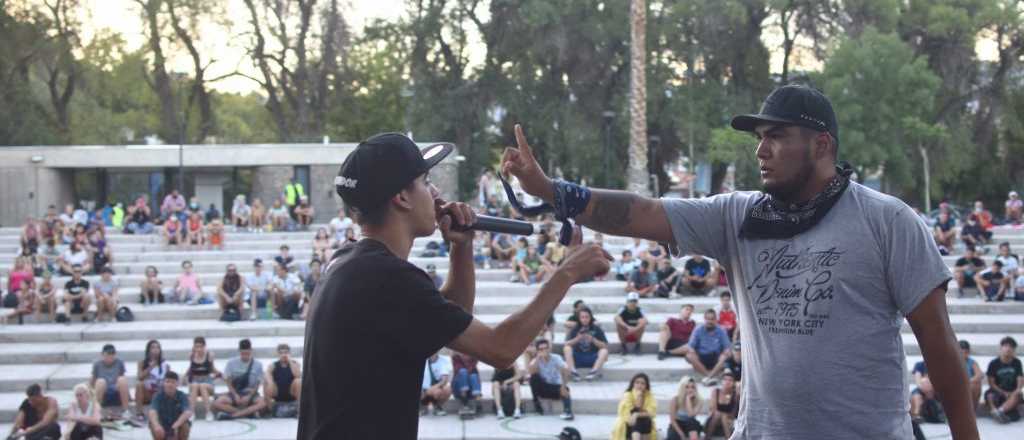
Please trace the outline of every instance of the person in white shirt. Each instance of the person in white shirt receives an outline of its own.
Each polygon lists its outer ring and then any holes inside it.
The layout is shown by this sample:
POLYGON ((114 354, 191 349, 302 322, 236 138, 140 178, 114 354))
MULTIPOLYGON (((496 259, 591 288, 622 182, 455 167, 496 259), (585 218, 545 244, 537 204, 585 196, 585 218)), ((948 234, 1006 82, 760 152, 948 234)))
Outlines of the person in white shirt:
POLYGON ((253 265, 254 272, 246 277, 245 283, 251 306, 250 320, 255 320, 260 309, 263 308, 268 300, 269 289, 273 276, 268 272, 264 272, 262 269, 263 264, 261 259, 256 258, 253 265))
POLYGON ((78 243, 73 241, 65 250, 60 257, 58 261, 60 270, 63 275, 71 275, 73 266, 81 266, 83 273, 90 273, 92 270, 92 259, 87 251, 82 248, 78 243))
POLYGON ((1018 275, 1019 259, 1018 255, 1011 253, 1010 245, 1009 242, 1004 242, 999 245, 998 255, 994 258, 1003 264, 1003 271, 1012 279, 1018 275))
POLYGON ((338 247, 346 242, 346 231, 353 228, 353 223, 352 219, 346 216, 344 207, 343 209, 339 209, 338 217, 336 217, 330 221, 329 226, 333 242, 331 246, 338 247))
POLYGON ((281 265, 276 265, 275 270, 275 275, 271 281, 269 286, 269 290, 274 302, 275 308, 280 316, 284 319, 291 319, 293 315, 297 315, 299 310, 299 305, 303 295, 303 284, 298 275, 294 273, 290 273, 286 267, 281 265))
POLYGON ((433 354, 426 362, 422 385, 421 402, 424 414, 432 411, 434 415, 439 416, 447 415, 443 407, 450 398, 452 394, 451 381, 453 367, 450 357, 442 355, 438 352, 433 354))

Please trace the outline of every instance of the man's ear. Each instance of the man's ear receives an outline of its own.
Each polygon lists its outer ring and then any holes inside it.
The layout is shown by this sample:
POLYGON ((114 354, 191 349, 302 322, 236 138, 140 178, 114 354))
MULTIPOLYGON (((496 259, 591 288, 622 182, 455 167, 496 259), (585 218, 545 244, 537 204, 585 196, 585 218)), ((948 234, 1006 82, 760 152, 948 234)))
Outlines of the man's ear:
POLYGON ((390 202, 398 209, 405 211, 412 211, 412 206, 410 196, 407 189, 403 189, 390 199, 390 202))

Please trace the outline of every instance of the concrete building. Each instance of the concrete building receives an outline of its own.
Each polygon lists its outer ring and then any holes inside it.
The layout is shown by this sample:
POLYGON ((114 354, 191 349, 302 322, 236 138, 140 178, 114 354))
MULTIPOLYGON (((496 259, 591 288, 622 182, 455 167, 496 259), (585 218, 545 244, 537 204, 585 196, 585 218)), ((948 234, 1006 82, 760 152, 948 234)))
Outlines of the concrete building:
MULTIPOLYGON (((324 222, 335 216, 342 202, 334 190, 333 182, 341 164, 357 144, 351 143, 333 144, 252 144, 184 145, 181 149, 176 145, 64 146, 0 147, 0 226, 18 226, 29 216, 41 216, 51 203, 61 210, 66 203, 81 203, 86 207, 122 202, 127 205, 141 195, 148 196, 151 207, 158 208, 164 196, 179 185, 179 153, 182 165, 183 192, 187 199, 196 196, 204 211, 212 204, 223 213, 230 208, 236 194, 245 194, 249 202, 258 197, 268 208, 277 198, 283 198, 284 185, 293 177, 302 184, 316 212, 316 222, 324 222)), ((458 155, 457 150, 431 171, 431 178, 447 200, 455 200, 458 193, 457 175, 458 155)), ((431 143, 419 143, 423 148, 431 143)))

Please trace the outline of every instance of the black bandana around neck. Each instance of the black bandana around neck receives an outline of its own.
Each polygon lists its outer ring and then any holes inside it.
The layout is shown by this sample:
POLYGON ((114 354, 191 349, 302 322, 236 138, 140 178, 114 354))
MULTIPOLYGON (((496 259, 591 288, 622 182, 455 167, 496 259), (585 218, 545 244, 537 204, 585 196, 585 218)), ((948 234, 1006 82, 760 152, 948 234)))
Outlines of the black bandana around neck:
POLYGON ((768 194, 763 194, 748 212, 741 227, 739 237, 753 239, 787 239, 811 229, 823 218, 839 199, 849 185, 851 175, 853 171, 852 166, 846 162, 840 162, 836 167, 837 175, 829 182, 824 190, 806 202, 786 206, 783 202, 777 200, 768 194))

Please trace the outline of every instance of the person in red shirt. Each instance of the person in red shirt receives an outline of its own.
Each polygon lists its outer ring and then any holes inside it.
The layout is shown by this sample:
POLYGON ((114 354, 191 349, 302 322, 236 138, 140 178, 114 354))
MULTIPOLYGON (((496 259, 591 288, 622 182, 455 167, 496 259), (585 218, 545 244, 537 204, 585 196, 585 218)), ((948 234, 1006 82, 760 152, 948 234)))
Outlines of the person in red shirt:
POLYGON ((695 327, 695 321, 690 319, 695 307, 691 304, 686 304, 682 306, 679 314, 679 318, 671 317, 660 328, 658 356, 658 360, 662 360, 670 355, 679 356, 685 356, 690 349, 687 344, 695 327))
POLYGON ((731 302, 731 293, 728 291, 723 291, 720 295, 720 305, 717 309, 718 315, 718 325, 726 331, 730 339, 731 340, 735 340, 734 333, 737 326, 736 314, 731 302))
POLYGON ((452 351, 452 360, 454 376, 452 384, 455 397, 462 402, 463 407, 460 411, 460 416, 465 417, 472 417, 479 411, 479 401, 481 398, 481 386, 479 372, 477 368, 477 359, 467 354, 455 351, 452 351))

